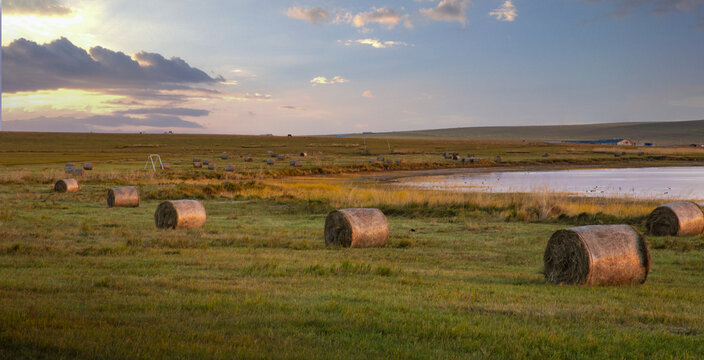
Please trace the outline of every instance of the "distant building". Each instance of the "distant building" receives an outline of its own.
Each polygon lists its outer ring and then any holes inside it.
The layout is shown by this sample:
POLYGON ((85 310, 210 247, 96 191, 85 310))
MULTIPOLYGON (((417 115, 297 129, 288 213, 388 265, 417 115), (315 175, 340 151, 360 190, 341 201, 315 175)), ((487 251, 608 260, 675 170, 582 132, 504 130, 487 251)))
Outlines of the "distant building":
POLYGON ((617 145, 624 146, 634 146, 635 144, 634 142, 628 139, 622 139, 617 142, 617 145))

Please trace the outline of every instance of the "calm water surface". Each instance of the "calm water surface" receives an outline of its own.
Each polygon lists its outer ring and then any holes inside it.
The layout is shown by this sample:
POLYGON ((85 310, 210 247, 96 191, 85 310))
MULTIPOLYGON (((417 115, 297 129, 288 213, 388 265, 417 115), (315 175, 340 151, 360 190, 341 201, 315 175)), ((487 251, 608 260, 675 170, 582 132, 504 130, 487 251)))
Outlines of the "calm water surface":
POLYGON ((596 196, 648 198, 704 200, 704 166, 690 166, 686 167, 625 168, 617 169, 594 169, 543 171, 519 171, 476 173, 415 177, 407 179, 403 184, 434 189, 493 192, 537 192, 542 191, 568 193, 584 196, 596 196))

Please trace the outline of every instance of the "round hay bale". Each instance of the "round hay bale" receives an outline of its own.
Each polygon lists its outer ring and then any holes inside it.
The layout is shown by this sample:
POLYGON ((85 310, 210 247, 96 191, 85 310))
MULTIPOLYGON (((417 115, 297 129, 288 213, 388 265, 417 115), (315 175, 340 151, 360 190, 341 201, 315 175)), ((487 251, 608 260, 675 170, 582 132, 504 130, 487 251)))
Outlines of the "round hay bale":
POLYGON ((196 157, 194 157, 193 160, 194 163, 202 161, 199 159, 201 158, 196 157))
POLYGON ((202 161, 203 165, 207 165, 211 162, 209 161, 211 160, 205 159, 202 161))
POLYGON ((195 228, 204 226, 206 222, 206 214, 205 209, 199 201, 195 200, 172 200, 166 201, 159 204, 154 214, 155 224, 157 228, 165 229, 186 228, 195 228))
POLYGON ((93 170, 93 164, 91 163, 84 163, 83 165, 83 169, 86 170, 93 170))
POLYGON ((171 164, 169 163, 162 163, 162 166, 163 170, 170 170, 171 168, 171 164))
POLYGON ((250 157, 248 156, 244 158, 244 162, 251 162, 254 160, 250 157))
POLYGON ((55 183, 54 187, 54 191, 57 192, 63 193, 64 192, 76 192, 79 190, 79 186, 77 180, 72 178, 68 178, 70 179, 65 179, 59 180, 55 183))
POLYGON ((695 203, 688 201, 668 203, 660 206, 653 210, 647 219, 646 226, 648 230, 648 234, 658 236, 684 236, 701 234, 704 230, 704 214, 699 206, 695 203))
POLYGON ((74 168, 71 170, 71 174, 81 176, 85 174, 85 170, 82 168, 74 168))
POLYGON ((210 162, 208 165, 208 169, 211 170, 215 170, 217 169, 217 165, 214 163, 210 162))
POLYGON ((138 188, 134 186, 126 186, 124 187, 119 187, 108 190, 107 199, 107 204, 109 208, 116 207, 139 207, 140 199, 138 188))
POLYGON ((203 166, 202 162, 194 162, 193 165, 194 168, 202 168, 202 164, 203 166))
POLYGON ((66 168, 73 168, 77 167, 75 165, 75 163, 71 162, 67 162, 65 165, 66 168))
POLYGON ((460 155, 457 153, 453 153, 452 156, 452 160, 460 160, 460 155))
POLYGON ((301 152, 300 155, 302 157, 306 157, 308 156, 307 152, 301 152))
POLYGON ((501 156, 498 155, 494 157, 494 162, 502 162, 503 160, 501 156))
POLYGON ((302 166, 302 162, 300 161, 294 161, 292 165, 292 166, 296 167, 300 167, 302 166))
POLYGON ((278 156, 278 154, 272 152, 271 154, 270 154, 272 158, 277 158, 278 156))
POLYGON ((224 160, 228 159, 228 155, 227 154, 223 154, 219 157, 223 160, 224 160))
POLYGON ((269 165, 273 165, 275 164, 275 160, 273 159, 270 159, 266 160, 266 163, 269 165))
POLYGON ((616 285, 639 284, 645 282, 650 269, 650 259, 649 246, 645 237, 632 227, 628 225, 592 225, 569 228, 565 230, 559 230, 551 236, 544 254, 544 274, 547 281, 554 284, 601 285, 616 285))
POLYGON ((546 152, 545 152, 541 154, 541 157, 549 157, 549 154, 546 152))
POLYGON ((371 208, 351 208, 345 209, 335 210, 329 213, 326 218, 324 232, 326 246, 332 245, 344 247, 384 247, 388 241, 389 233, 387 219, 379 209, 371 208))
POLYGON ((235 166, 231 164, 227 164, 229 165, 226 165, 224 170, 227 172, 234 172, 235 168, 235 166))
POLYGON ((281 154, 277 156, 277 159, 280 160, 285 160, 286 158, 287 157, 283 154, 281 154))
POLYGON ((396 158, 395 161, 398 164, 406 162, 403 160, 405 159, 400 158, 396 158))

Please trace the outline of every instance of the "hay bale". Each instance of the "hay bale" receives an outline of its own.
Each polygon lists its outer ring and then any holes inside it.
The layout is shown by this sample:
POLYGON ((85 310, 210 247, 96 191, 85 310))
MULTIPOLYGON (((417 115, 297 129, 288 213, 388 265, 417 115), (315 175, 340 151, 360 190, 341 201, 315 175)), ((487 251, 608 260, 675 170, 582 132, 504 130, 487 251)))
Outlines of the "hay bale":
POLYGON ((252 162, 253 160, 252 158, 248 156, 249 157, 245 157, 244 160, 244 162, 252 162))
POLYGON ((70 179, 63 179, 56 182, 54 186, 54 191, 57 192, 63 193, 64 192, 76 192, 79 190, 79 186, 77 180, 72 178, 68 178, 70 179))
POLYGON ((541 157, 547 157, 550 155, 546 152, 545 152, 541 154, 541 157))
POLYGON ((211 163, 208 164, 208 169, 211 170, 215 170, 217 169, 217 165, 216 164, 211 162, 211 163))
POLYGON ((75 176, 81 176, 85 174, 85 170, 82 168, 74 168, 72 169, 71 170, 71 174, 73 174, 75 176))
POLYGON ((404 159, 400 158, 396 158, 395 162, 398 164, 403 163, 404 163, 404 159))
POLYGON ((452 160, 460 160, 461 157, 460 156, 458 153, 453 153, 452 156, 452 160))
POLYGON ((649 247, 646 238, 629 225, 591 225, 570 228, 566 230, 559 230, 551 236, 544 254, 544 273, 546 280, 554 284, 615 285, 638 284, 645 282, 650 269, 650 260, 649 247))
POLYGON ((386 159, 382 156, 378 156, 377 159, 378 161, 382 162, 386 159))
POLYGON ((162 163, 162 168, 165 170, 170 170, 171 168, 171 164, 169 163, 162 163))
POLYGON ((300 155, 302 157, 306 157, 309 155, 305 152, 301 152, 300 155))
POLYGON ((107 196, 107 204, 109 208, 116 207, 138 207, 140 202, 139 192, 136 186, 126 186, 124 187, 120 187, 114 188, 109 190, 107 196))
POLYGON ((270 159, 266 160, 266 163, 269 165, 273 165, 275 164, 275 160, 273 159, 270 159))
POLYGON ((206 222, 206 214, 205 209, 199 201, 195 200, 172 200, 166 201, 159 204, 154 214, 155 224, 157 228, 165 229, 186 228, 195 228, 204 226, 206 222))
POLYGON ((227 154, 223 154, 219 157, 223 160, 224 160, 228 159, 228 155, 227 154))
POLYGON ((196 157, 194 157, 193 160, 194 163, 202 161, 199 159, 201 158, 196 157))
POLYGON ((224 171, 229 172, 234 172, 235 168, 235 166, 231 164, 227 164, 229 165, 226 165, 224 171))
POLYGON ((194 162, 193 165, 194 168, 202 168, 202 163, 200 162, 194 162))
POLYGON ((271 153, 270 156, 273 158, 277 158, 278 156, 279 155, 275 153, 271 153))
POLYGON ((282 154, 281 154, 277 156, 277 159, 280 160, 284 160, 286 159, 286 155, 282 154))
POLYGON ((335 210, 329 213, 326 218, 324 232, 326 246, 332 245, 344 247, 382 247, 386 245, 389 235, 387 219, 379 209, 371 208, 352 208, 346 209, 335 210))
POLYGON ((75 163, 71 162, 67 162, 65 165, 66 168, 73 168, 77 167, 75 165, 75 163))
POLYGON ((696 235, 701 234, 704 230, 704 214, 699 206, 695 203, 688 201, 683 201, 664 204, 652 211, 647 220, 646 225, 649 234, 657 236, 679 236, 696 235))
POLYGON ((302 162, 300 161, 293 161, 293 163, 291 165, 295 167, 300 167, 302 166, 302 162))
POLYGON ((83 165, 83 169, 86 170, 93 170, 93 164, 91 163, 84 163, 83 165))
POLYGON ((202 161, 203 165, 207 165, 211 162, 209 161, 211 160, 205 159, 202 161))
POLYGON ((493 161, 498 163, 503 161, 502 157, 498 155, 496 156, 495 156, 493 161))

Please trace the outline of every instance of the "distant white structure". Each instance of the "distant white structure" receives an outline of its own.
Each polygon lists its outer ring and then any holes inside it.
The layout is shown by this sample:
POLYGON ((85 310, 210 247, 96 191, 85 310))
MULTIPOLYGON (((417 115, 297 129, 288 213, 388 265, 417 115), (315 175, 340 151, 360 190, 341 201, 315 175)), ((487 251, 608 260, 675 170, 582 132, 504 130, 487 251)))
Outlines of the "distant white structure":
POLYGON ((622 146, 635 146, 635 143, 632 141, 628 139, 622 139, 617 142, 617 145, 622 146))
POLYGON ((156 170, 157 166, 161 169, 163 170, 164 166, 161 159, 159 154, 150 154, 147 160, 146 161, 144 169, 147 169, 150 162, 151 162, 152 168, 154 170, 156 170))

